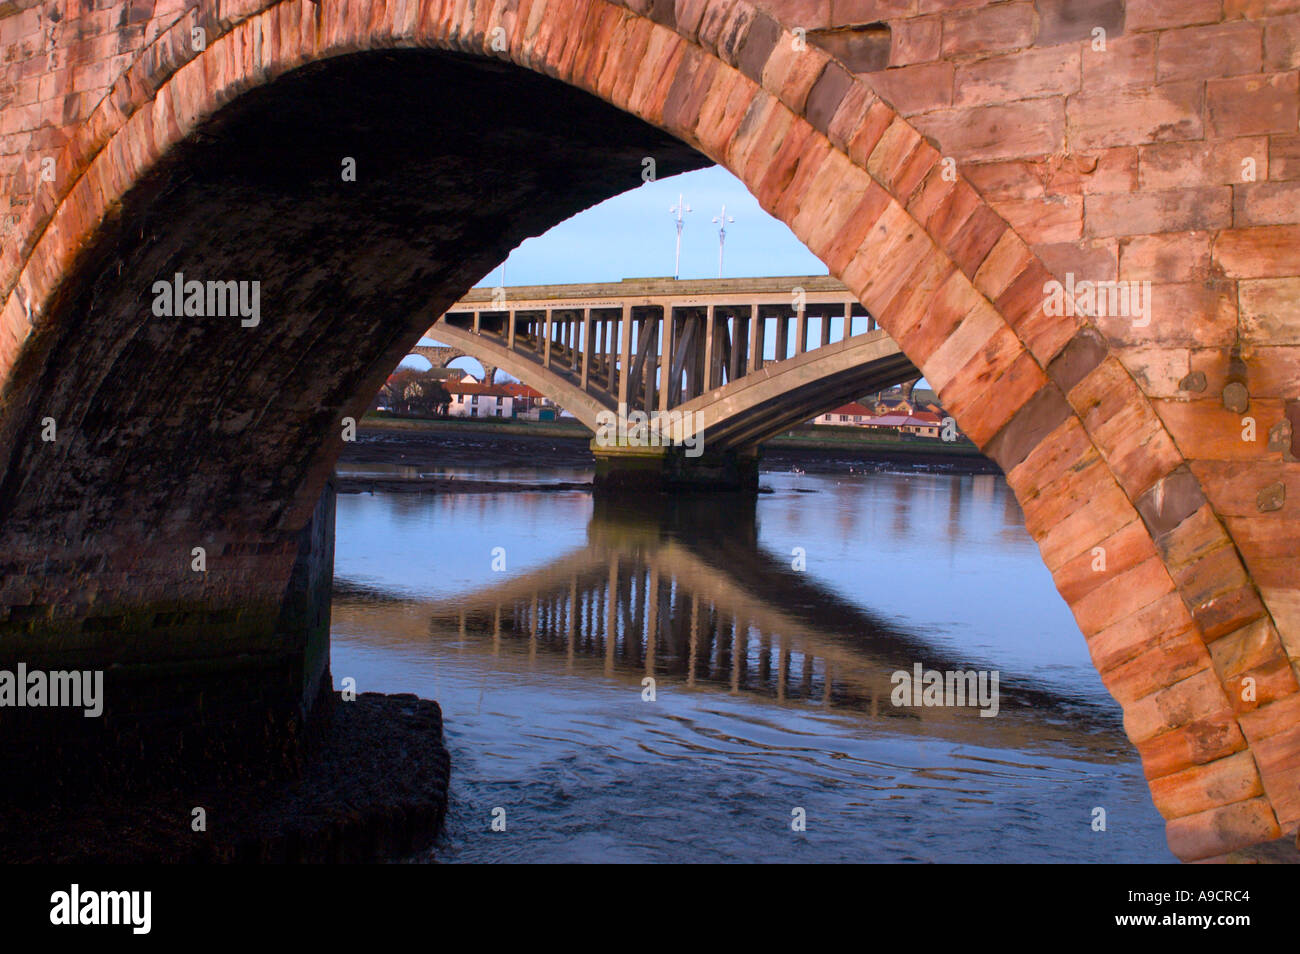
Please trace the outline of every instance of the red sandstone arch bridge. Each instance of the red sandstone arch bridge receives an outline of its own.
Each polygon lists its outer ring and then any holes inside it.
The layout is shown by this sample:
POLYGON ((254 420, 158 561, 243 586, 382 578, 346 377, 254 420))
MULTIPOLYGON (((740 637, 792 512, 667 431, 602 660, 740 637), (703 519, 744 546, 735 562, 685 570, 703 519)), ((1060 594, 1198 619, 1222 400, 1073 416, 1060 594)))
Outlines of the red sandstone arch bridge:
POLYGON ((344 429, 437 315, 524 238, 639 182, 648 156, 661 177, 714 162, 727 167, 829 267, 938 391, 964 432, 1000 463, 1138 749, 1177 855, 1205 859, 1295 833, 1300 821, 1300 592, 1292 548, 1297 537, 1300 334, 1300 26, 1288 0, 863 0, 825 5, 792 0, 253 0, 87 4, 19 0, 0 6, 0 172, 4 201, 0 294, 0 663, 108 669, 106 715, 91 728, 29 711, 5 724, 48 765, 92 765, 69 757, 86 731, 99 750, 143 751, 154 766, 199 750, 208 762, 253 742, 276 753, 328 683, 329 479, 344 429), (243 283, 240 316, 196 300, 167 318, 150 290, 179 274, 186 281, 243 283), (1050 283, 1137 282, 1147 309, 1078 308, 1046 293, 1050 283))

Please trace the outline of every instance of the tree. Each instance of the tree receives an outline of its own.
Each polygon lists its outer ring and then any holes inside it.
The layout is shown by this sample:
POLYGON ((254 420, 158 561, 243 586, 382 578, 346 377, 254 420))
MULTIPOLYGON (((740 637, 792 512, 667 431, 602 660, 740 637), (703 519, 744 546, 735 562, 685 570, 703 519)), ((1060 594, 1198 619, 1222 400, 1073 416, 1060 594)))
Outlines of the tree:
POLYGON ((438 376, 429 371, 419 371, 408 368, 400 368, 390 376, 380 392, 381 401, 397 416, 418 417, 445 416, 452 397, 438 376))
POLYGON ((430 378, 425 383, 425 389, 424 398, 427 402, 432 414, 438 416, 446 416, 448 412, 451 396, 441 380, 430 378))

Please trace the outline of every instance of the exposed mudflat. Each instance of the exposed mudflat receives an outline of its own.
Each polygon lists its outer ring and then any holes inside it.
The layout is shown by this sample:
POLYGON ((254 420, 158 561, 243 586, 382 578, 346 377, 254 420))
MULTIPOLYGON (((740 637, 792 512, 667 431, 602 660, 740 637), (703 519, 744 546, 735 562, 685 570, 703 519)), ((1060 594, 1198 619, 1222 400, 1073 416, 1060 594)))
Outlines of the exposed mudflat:
MULTIPOLYGON (((446 475, 448 468, 471 467, 484 470, 529 467, 567 471, 595 469, 589 436, 532 435, 495 431, 487 424, 482 431, 469 431, 460 423, 443 430, 433 421, 412 426, 368 422, 359 429, 357 440, 346 445, 339 459, 336 486, 339 493, 395 492, 454 493, 565 491, 591 489, 590 481, 564 481, 493 479, 446 475), (406 475, 356 474, 370 466, 410 468, 406 475)), ((850 445, 802 447, 773 442, 764 447, 760 470, 766 472, 851 473, 885 469, 964 473, 997 473, 997 466, 985 458, 923 453, 913 449, 905 453, 850 445)))
POLYGON ((482 432, 443 431, 421 428, 402 429, 368 426, 364 423, 358 430, 357 441, 346 444, 339 460, 340 469, 359 468, 369 464, 394 464, 431 469, 452 466, 498 467, 525 464, 573 468, 593 467, 594 461, 587 436, 563 437, 482 432))

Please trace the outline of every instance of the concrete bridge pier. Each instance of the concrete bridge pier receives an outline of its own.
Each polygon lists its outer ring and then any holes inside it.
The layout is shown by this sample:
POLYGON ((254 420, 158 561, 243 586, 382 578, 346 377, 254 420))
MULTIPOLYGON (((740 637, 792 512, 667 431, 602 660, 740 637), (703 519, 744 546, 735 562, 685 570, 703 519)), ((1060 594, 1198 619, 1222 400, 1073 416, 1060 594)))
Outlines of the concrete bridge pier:
POLYGON ((681 445, 652 446, 610 445, 593 440, 592 449, 596 462, 594 488, 596 495, 611 496, 666 492, 727 492, 753 495, 758 492, 759 447, 713 451, 701 448, 694 449, 681 445))

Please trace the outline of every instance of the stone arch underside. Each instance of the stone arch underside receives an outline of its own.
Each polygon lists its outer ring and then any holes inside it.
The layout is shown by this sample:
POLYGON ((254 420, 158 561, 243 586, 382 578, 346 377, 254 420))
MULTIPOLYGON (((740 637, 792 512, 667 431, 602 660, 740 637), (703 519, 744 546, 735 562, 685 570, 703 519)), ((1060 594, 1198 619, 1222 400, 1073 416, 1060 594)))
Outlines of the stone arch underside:
MULTIPOLYGON (((67 658, 156 660, 160 643, 186 659, 214 652, 277 655, 267 641, 299 541, 337 454, 338 418, 359 409, 428 323, 523 237, 638 181, 644 155, 655 155, 660 176, 713 160, 733 171, 851 289, 922 371, 965 432, 1004 467, 1040 548, 1138 747, 1176 854, 1199 859, 1293 831, 1300 820, 1292 731, 1300 698, 1290 654, 1296 635, 1278 626, 1186 461, 1132 378, 1086 321, 1044 315, 1041 290, 1052 274, 964 179, 944 176, 939 153, 870 88, 818 48, 799 49, 790 30, 745 3, 693 2, 650 18, 607 0, 324 5, 249 1, 220 19, 211 3, 196 8, 210 40, 202 54, 190 49, 188 15, 161 32, 59 154, 56 186, 34 197, 15 246, 0 257, 0 433, 9 451, 0 480, 6 638, 41 633, 67 658), (263 281, 263 326, 280 319, 286 334, 255 339, 225 323, 141 320, 153 280, 175 273, 263 281), (448 103, 443 82, 468 82, 495 107, 473 134, 502 144, 521 129, 535 133, 527 168, 463 160, 493 154, 464 130, 475 112, 448 103), (413 127, 393 91, 424 89, 423 105, 447 117, 435 136, 413 127), (191 546, 207 542, 220 557, 198 581, 184 574, 191 546), (104 631, 138 626, 153 635, 105 653, 104 631), (169 614, 206 613, 206 625, 168 632, 169 614), (358 158, 356 189, 344 190, 337 168, 343 156, 358 158), (65 441, 39 441, 42 418, 60 420, 65 441), (1260 694, 1243 702, 1237 681, 1257 674, 1260 694), (465 58, 395 50, 401 46, 465 52, 465 58), (1234 653, 1211 652, 1227 638, 1243 645, 1234 653), (240 137, 280 129, 270 142, 240 137), (336 97, 316 95, 344 76, 336 97)), ((284 659, 265 688, 284 687, 284 659)))

